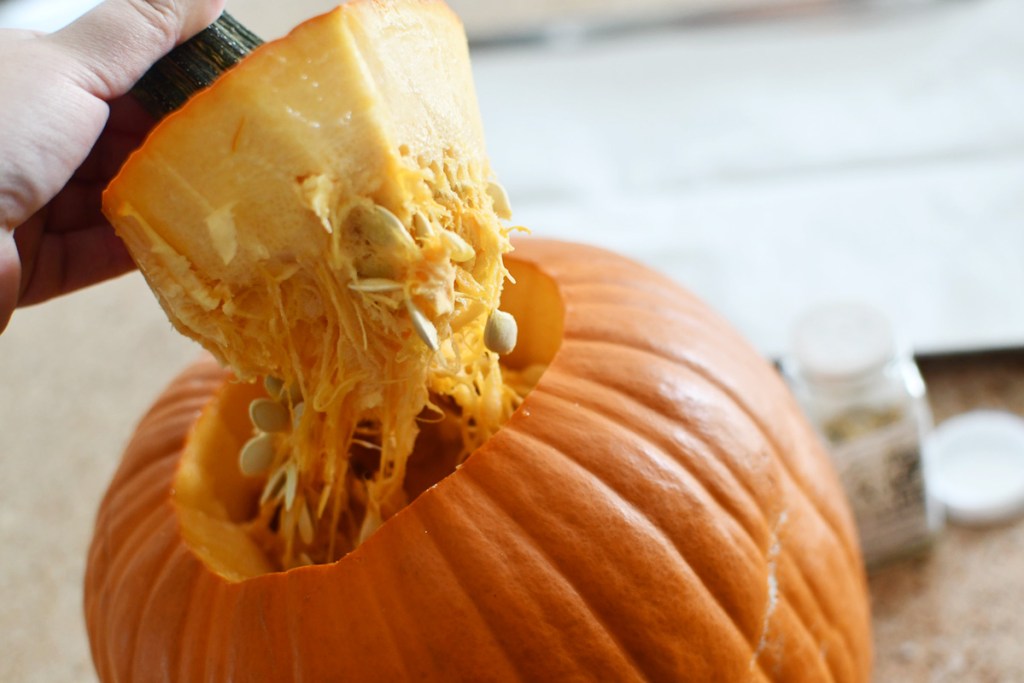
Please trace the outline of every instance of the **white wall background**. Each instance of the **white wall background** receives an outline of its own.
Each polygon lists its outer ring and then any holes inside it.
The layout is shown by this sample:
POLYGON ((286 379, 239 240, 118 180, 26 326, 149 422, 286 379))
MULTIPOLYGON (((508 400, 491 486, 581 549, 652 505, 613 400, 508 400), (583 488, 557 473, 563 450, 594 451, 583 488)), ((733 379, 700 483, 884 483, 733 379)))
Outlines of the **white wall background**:
MULTIPOLYGON (((1024 4, 1013 0, 971 0, 962 2, 875 2, 860 11, 825 10, 789 18, 635 33, 612 38, 479 50, 474 55, 478 91, 495 169, 512 196, 517 219, 538 234, 592 242, 620 250, 665 271, 702 295, 734 322, 768 355, 785 351, 788 324, 805 307, 834 297, 871 301, 889 313, 916 347, 927 352, 1024 345, 1024 170, 1024 4)), ((278 35, 302 18, 333 6, 335 0, 229 0, 228 9, 266 38, 278 35)), ((8 0, 0 5, 0 23, 51 29, 95 3, 88 0, 8 0)), ((473 1, 469 27, 479 35, 492 36, 503 24, 519 28, 536 19, 538 3, 515 5, 473 1)), ((550 11, 564 18, 577 0, 547 3, 550 11)), ((660 13, 671 2, 693 7, 689 0, 643 0, 660 13)))

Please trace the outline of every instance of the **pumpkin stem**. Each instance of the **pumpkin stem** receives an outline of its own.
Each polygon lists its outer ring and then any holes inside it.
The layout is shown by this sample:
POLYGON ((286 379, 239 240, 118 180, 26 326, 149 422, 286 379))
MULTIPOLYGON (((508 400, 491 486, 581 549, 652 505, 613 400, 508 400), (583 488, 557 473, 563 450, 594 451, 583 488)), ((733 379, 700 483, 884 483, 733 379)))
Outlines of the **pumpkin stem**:
POLYGON ((159 120, 181 107, 193 94, 208 87, 221 75, 240 61, 264 41, 250 31, 230 15, 225 12, 208 27, 187 41, 178 46, 160 60, 140 79, 131 92, 149 113, 159 120))

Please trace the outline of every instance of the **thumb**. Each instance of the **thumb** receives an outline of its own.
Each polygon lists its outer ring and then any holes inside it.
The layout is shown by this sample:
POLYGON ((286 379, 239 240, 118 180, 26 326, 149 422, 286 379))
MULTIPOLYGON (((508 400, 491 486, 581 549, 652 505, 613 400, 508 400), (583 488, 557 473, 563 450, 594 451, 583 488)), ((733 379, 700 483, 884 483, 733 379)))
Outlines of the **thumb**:
POLYGON ((207 27, 222 11, 226 0, 106 0, 68 26, 46 38, 70 54, 81 71, 76 75, 85 89, 93 95, 108 101, 127 92, 156 61, 177 45, 207 27))

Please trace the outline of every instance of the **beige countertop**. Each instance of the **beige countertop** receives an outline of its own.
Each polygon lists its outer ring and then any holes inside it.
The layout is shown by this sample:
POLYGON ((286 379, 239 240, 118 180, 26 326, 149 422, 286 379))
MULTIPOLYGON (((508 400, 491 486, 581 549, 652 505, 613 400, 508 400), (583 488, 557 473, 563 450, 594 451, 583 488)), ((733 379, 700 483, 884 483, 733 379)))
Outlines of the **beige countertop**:
MULTIPOLYGON (((949 525, 930 552, 880 570, 870 578, 876 646, 876 679, 881 682, 896 681, 999 683, 1024 680, 1024 519, 1001 526, 975 529, 949 525)), ((970 409, 1002 409, 1024 416, 1024 351, 928 359, 921 363, 937 422, 970 409)))

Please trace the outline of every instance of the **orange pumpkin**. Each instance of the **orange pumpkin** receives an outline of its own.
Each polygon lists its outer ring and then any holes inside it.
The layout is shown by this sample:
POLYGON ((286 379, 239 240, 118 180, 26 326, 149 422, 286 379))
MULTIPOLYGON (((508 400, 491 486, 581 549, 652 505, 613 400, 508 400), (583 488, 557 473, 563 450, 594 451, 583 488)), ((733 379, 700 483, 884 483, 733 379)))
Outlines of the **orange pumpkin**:
POLYGON ((828 460, 774 371, 708 310, 664 278, 606 251, 525 239, 509 260, 508 201, 488 169, 462 25, 443 4, 432 0, 356 0, 261 48, 159 126, 104 193, 104 211, 128 245, 173 323, 233 370, 203 361, 174 383, 142 422, 99 512, 85 586, 87 621, 95 664, 103 681, 706 680, 866 680, 871 658, 864 577, 850 516, 828 460), (502 291, 507 267, 516 283, 502 291))
POLYGON ((84 601, 94 660, 102 681, 576 681, 685 680, 866 681, 872 668, 868 602, 855 531, 840 487, 817 440, 774 370, 707 308, 665 278, 611 253, 576 245, 522 239, 508 264, 518 284, 507 289, 502 304, 522 321, 520 345, 507 364, 549 363, 546 372, 509 421, 453 473, 426 489, 359 547, 336 562, 231 580, 228 565, 245 559, 232 548, 233 529, 259 495, 234 468, 234 455, 251 430, 245 410, 259 389, 238 383, 211 361, 199 363, 174 382, 141 423, 100 510, 88 564, 84 601), (196 515, 206 517, 204 536, 188 538, 196 515))

